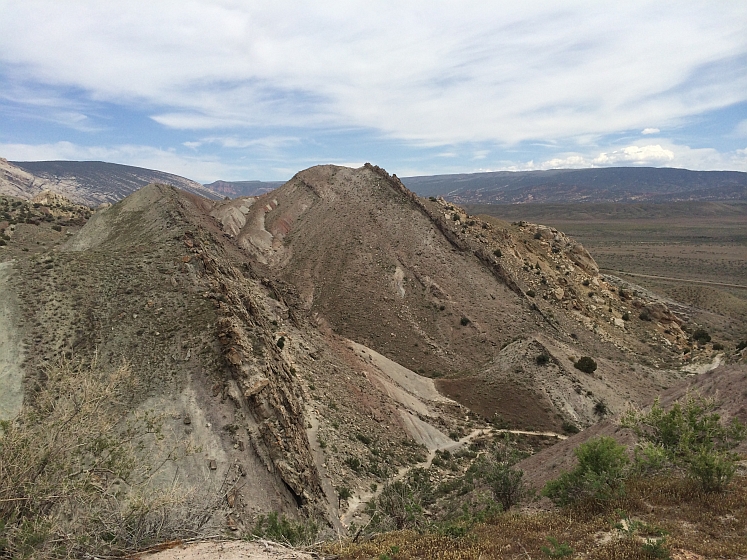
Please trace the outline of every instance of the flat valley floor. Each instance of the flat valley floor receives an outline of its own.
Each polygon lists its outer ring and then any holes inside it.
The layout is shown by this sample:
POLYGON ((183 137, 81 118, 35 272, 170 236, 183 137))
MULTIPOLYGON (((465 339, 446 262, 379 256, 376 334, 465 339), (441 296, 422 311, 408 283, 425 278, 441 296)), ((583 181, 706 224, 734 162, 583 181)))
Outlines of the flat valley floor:
POLYGON ((747 211, 747 202, 676 202, 667 204, 543 204, 466 206, 472 214, 486 214, 511 222, 522 220, 555 227, 581 242, 596 260, 602 274, 613 275, 684 305, 683 312, 688 313, 695 321, 708 325, 714 337, 729 342, 743 341, 747 336, 747 211))

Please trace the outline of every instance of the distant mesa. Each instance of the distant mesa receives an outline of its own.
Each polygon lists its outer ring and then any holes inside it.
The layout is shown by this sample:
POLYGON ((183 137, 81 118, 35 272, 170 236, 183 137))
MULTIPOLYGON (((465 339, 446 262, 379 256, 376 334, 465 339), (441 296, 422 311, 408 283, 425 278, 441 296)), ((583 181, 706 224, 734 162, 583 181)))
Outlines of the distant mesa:
POLYGON ((681 201, 734 201, 747 200, 747 173, 734 171, 692 171, 683 169, 639 167, 615 167, 611 168, 574 169, 515 172, 504 171, 498 172, 407 177, 402 178, 403 184, 421 196, 440 196, 460 204, 489 204, 643 202, 659 203, 681 201))
POLYGON ((244 196, 260 196, 269 192, 283 185, 285 181, 226 181, 218 180, 203 186, 208 189, 216 193, 233 198, 244 196))

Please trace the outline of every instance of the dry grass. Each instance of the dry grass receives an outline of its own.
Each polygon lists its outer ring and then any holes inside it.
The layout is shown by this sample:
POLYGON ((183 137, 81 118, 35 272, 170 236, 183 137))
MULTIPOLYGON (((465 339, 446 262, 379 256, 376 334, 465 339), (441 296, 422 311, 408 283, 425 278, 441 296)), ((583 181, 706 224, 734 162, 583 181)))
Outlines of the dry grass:
POLYGON ((688 551, 709 558, 735 558, 747 555, 747 485, 744 477, 739 477, 724 493, 704 493, 693 483, 685 479, 661 478, 629 481, 626 496, 611 502, 602 508, 591 503, 561 510, 501 514, 485 523, 476 524, 463 537, 453 538, 441 531, 418 533, 408 531, 383 534, 365 543, 342 543, 330 546, 327 552, 337 554, 346 559, 390 558, 396 560, 431 558, 460 560, 494 558, 548 558, 542 547, 552 549, 547 537, 553 537, 560 543, 567 543, 573 550, 573 557, 584 555, 590 558, 608 559, 641 558, 666 557, 679 551, 688 551), (661 545, 647 551, 643 545, 661 541, 661 545))
POLYGON ((208 519, 216 503, 205 503, 198 494, 177 484, 164 488, 151 484, 153 476, 165 462, 175 459, 190 450, 180 444, 170 449, 159 448, 161 418, 152 413, 136 414, 129 412, 138 379, 126 365, 109 372, 102 371, 96 364, 82 366, 64 362, 48 370, 27 397, 27 402, 17 419, 0 424, 0 557, 15 558, 27 557, 42 558, 78 557, 85 553, 119 554, 165 540, 195 535, 208 519))

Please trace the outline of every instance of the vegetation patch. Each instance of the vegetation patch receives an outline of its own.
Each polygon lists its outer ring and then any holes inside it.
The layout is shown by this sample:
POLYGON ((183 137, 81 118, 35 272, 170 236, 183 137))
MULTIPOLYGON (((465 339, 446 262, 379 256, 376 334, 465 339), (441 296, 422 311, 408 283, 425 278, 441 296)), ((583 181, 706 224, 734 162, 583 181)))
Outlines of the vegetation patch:
POLYGON ((590 374, 597 370, 597 365, 596 361, 592 358, 588 356, 585 356, 580 358, 574 363, 574 367, 579 370, 585 373, 590 374))

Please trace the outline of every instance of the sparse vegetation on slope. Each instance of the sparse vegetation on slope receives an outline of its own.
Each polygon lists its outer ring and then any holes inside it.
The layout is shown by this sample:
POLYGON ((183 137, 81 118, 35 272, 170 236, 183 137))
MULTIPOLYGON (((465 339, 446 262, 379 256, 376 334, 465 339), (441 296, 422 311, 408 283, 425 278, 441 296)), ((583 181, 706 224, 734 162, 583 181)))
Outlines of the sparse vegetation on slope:
POLYGON ((725 493, 719 495, 701 492, 696 484, 684 478, 652 477, 632 479, 626 482, 623 495, 602 504, 585 502, 567 508, 551 511, 499 513, 468 527, 461 533, 438 531, 415 532, 411 530, 386 533, 362 543, 348 541, 328 545, 325 550, 347 560, 366 560, 397 551, 395 558, 401 560, 436 558, 448 560, 477 560, 481 558, 542 558, 550 537, 572 549, 576 556, 607 560, 626 558, 643 560, 677 554, 684 559, 695 554, 707 558, 738 558, 747 554, 747 538, 743 530, 747 520, 747 482, 743 477, 725 493))
POLYGON ((127 365, 108 371, 96 363, 86 365, 64 362, 45 370, 43 379, 33 387, 20 416, 0 424, 0 557, 65 558, 85 554, 119 554, 170 539, 199 534, 220 504, 220 496, 205 495, 197 489, 175 484, 169 487, 153 486, 152 481, 163 464, 195 451, 185 442, 172 448, 160 448, 164 418, 155 412, 132 413, 131 400, 140 378, 127 365))

